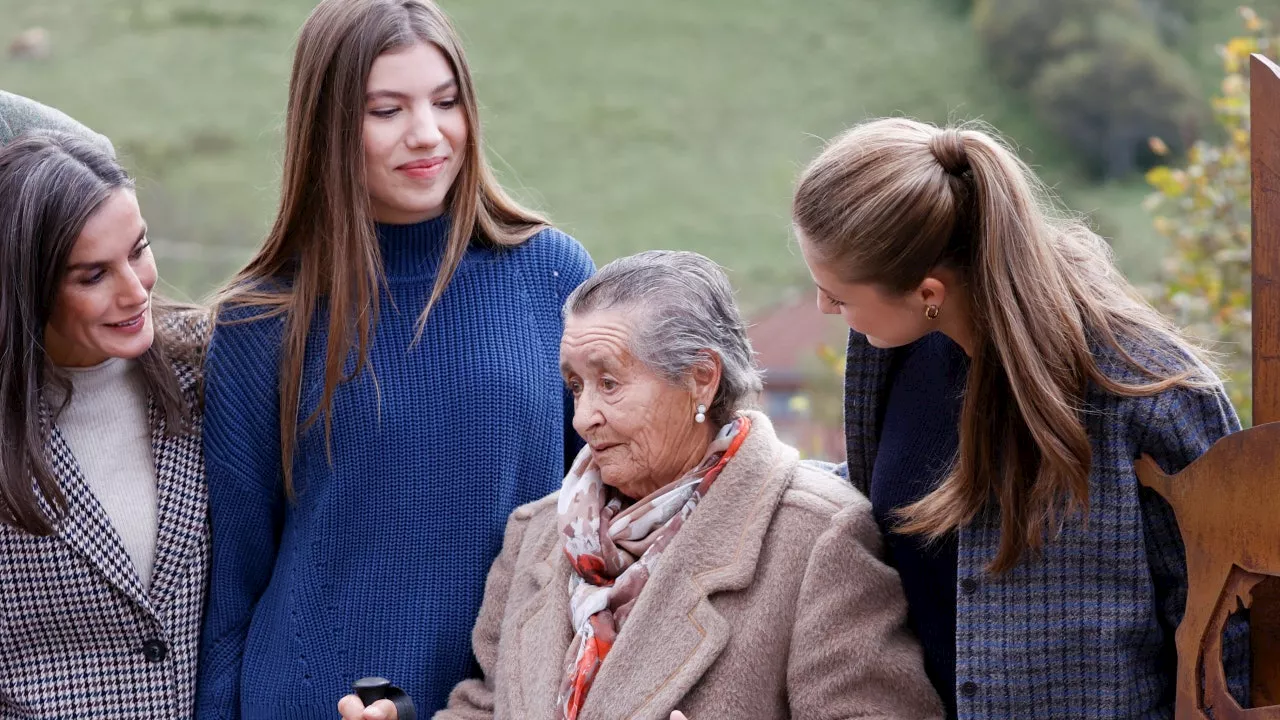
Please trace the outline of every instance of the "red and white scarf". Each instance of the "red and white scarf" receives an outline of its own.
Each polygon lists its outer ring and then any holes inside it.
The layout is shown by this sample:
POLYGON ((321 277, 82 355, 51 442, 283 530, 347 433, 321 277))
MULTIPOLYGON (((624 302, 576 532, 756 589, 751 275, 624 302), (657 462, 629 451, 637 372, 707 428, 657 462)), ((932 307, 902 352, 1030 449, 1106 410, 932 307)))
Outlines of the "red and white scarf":
POLYGON ((582 450, 564 480, 558 502, 558 516, 565 538, 565 552, 574 571, 570 580, 570 612, 575 635, 557 703, 561 720, 576 720, 601 665, 613 645, 661 555, 749 433, 751 421, 740 416, 722 428, 710 444, 702 462, 680 478, 632 504, 616 490, 604 485, 589 446, 582 450))

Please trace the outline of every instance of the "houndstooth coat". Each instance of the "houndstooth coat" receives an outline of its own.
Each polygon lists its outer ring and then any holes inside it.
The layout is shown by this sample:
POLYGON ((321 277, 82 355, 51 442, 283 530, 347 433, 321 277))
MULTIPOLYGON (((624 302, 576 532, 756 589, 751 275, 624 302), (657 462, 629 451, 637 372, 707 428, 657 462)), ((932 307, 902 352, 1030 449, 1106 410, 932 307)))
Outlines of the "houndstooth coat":
MULTIPOLYGON (((152 401, 150 413, 158 488, 158 535, 151 589, 146 592, 114 527, 88 487, 73 454, 55 426, 45 447, 67 500, 67 512, 54 535, 40 538, 0 523, 0 720, 94 718, 162 720, 192 717, 198 636, 206 588, 210 548, 199 411, 191 433, 166 436, 163 412, 152 401)), ((198 409, 199 369, 194 364, 174 362, 184 398, 198 409)), ((173 329, 184 335, 203 334, 203 322, 180 321, 173 329)))

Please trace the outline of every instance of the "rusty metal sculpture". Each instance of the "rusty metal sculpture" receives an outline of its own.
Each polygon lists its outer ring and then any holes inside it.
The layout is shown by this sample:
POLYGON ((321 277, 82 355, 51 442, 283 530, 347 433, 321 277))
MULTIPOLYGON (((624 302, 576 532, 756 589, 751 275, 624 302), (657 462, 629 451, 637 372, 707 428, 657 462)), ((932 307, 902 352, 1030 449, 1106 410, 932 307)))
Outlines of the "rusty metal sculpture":
POLYGON ((1280 720, 1280 370, 1280 67, 1258 54, 1251 58, 1253 390, 1254 427, 1222 439, 1200 458, 1173 477, 1166 476, 1147 456, 1136 464, 1139 481, 1160 493, 1173 506, 1186 548, 1188 580, 1187 610, 1176 636, 1178 659, 1176 720, 1203 720, 1209 711, 1216 720, 1280 720), (1242 709, 1227 691, 1221 656, 1222 631, 1229 614, 1241 606, 1250 608, 1252 671, 1252 709, 1242 709))

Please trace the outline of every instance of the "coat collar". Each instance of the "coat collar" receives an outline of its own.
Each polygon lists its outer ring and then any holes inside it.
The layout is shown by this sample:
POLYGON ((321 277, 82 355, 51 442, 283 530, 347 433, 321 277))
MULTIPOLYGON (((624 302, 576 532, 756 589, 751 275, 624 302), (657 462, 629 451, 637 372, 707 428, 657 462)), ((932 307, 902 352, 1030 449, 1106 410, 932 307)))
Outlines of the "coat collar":
MULTIPOLYGON (((746 440, 666 551, 593 684, 582 711, 583 720, 608 717, 665 719, 709 669, 729 642, 733 630, 712 601, 717 593, 744 589, 751 584, 773 514, 798 462, 798 452, 779 441, 765 415, 751 411, 752 428, 746 440), (636 678, 655 678, 656 684, 637 683, 636 678)), ((571 637, 567 589, 570 571, 557 532, 542 564, 533 568, 534 580, 544 586, 516 615, 520 649, 521 717, 545 720, 552 717, 571 637)))
POLYGON ((544 546, 537 549, 544 559, 531 569, 533 581, 541 588, 521 607, 516 609, 514 628, 517 638, 519 676, 508 679, 519 684, 511 696, 517 709, 513 716, 533 720, 553 720, 556 716, 556 701, 567 660, 566 655, 573 636, 570 618, 568 589, 571 570, 564 554, 557 523, 553 523, 557 530, 547 535, 544 546))
MULTIPOLYGON (((47 456, 67 500, 66 514, 57 522, 57 535, 96 569, 110 583, 148 612, 154 614, 182 583, 186 567, 193 553, 201 552, 207 540, 207 488, 205 484, 198 418, 192 431, 168 435, 164 412, 149 398, 148 411, 157 485, 157 542, 150 593, 146 590, 115 528, 86 482, 81 468, 57 426, 51 423, 46 446, 47 456)), ((184 400, 196 407, 199 377, 193 368, 175 363, 184 400)), ((52 412, 42 401, 42 420, 47 423, 52 412)), ((46 513, 52 509, 45 503, 46 513)))
POLYGON ((887 387, 895 351, 875 348, 869 344, 865 336, 851 331, 847 350, 845 376, 845 425, 848 474, 850 482, 864 494, 869 496, 869 488, 876 456, 880 407, 887 387))
MULTIPOLYGON (((163 606, 183 585, 187 566, 192 556, 204 551, 209 541, 208 510, 208 493, 205 478, 199 414, 189 432, 168 435, 163 413, 151 402, 149 411, 151 420, 153 456, 155 461, 157 484, 157 547, 150 593, 153 602, 163 606)), ((198 407, 196 375, 192 375, 183 382, 184 395, 193 407, 198 407)))
POLYGON ((82 471, 62 433, 54 425, 46 442, 48 456, 66 501, 65 513, 57 522, 56 533, 59 538, 80 555, 102 575, 104 579, 151 613, 155 611, 118 534, 85 480, 82 471))

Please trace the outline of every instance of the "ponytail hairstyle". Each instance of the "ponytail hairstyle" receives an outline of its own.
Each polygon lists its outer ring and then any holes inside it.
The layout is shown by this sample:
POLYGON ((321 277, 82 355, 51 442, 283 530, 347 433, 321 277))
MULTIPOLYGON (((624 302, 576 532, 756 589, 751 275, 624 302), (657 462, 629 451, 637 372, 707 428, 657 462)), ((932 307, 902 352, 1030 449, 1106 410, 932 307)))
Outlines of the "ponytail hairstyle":
POLYGON ((1088 385, 1122 396, 1150 396, 1175 387, 1208 388, 1219 384, 1205 353, 1145 301, 1115 268, 1109 245, 1081 221, 1059 213, 1048 190, 1014 152, 988 131, 975 124, 944 128, 897 117, 866 122, 837 137, 802 174, 793 202, 794 227, 809 251, 851 283, 870 284, 893 296, 911 293, 938 267, 957 273, 969 295, 972 346, 956 461, 939 488, 902 511, 902 531, 937 538, 970 523, 995 501, 1001 517, 1001 545, 989 569, 997 573, 1013 569, 1025 551, 1036 554, 1069 516, 1088 513, 1091 448, 1082 417, 1088 385), (1119 380, 1102 373, 1093 350, 1110 350, 1142 380, 1119 380), (1137 360, 1130 351, 1155 348, 1137 360))

